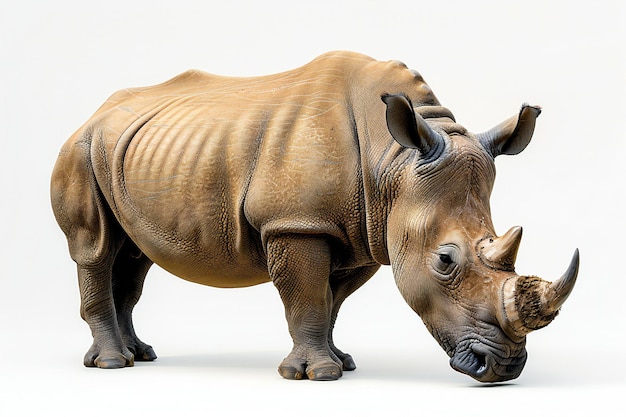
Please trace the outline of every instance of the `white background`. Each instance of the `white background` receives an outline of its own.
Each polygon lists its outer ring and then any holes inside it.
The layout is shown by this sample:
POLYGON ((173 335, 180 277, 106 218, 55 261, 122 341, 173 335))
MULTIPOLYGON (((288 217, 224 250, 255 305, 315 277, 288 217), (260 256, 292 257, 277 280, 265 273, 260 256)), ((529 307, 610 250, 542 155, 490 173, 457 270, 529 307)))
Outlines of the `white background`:
POLYGON ((624 166, 626 97, 626 16, 622 0, 568 1, 316 1, 304 3, 280 1, 113 1, 93 2, 0 0, 0 144, 0 239, 0 415, 275 415, 446 415, 555 416, 622 415, 626 381, 623 351, 625 342, 624 205, 626 170, 624 166), (159 83, 191 67, 226 75, 261 75, 298 67, 323 52, 338 49, 356 50, 381 60, 398 59, 422 73, 439 98, 468 129, 480 133, 515 113, 523 101, 543 106, 533 141, 522 155, 497 158, 498 174, 492 200, 493 219, 499 234, 518 224, 526 230, 517 263, 517 272, 555 279, 564 271, 576 246, 582 251, 578 285, 554 324, 528 336, 529 359, 522 375, 511 383, 484 386, 452 370, 445 354, 401 298, 386 267, 345 303, 336 330, 337 345, 354 355, 359 368, 333 384, 282 380, 275 369, 291 348, 279 296, 270 284, 242 290, 220 290, 188 283, 153 267, 134 317, 139 334, 160 356, 155 362, 115 371, 83 368, 82 359, 92 340, 87 326, 80 318, 75 268, 68 255, 65 240, 52 217, 48 193, 49 176, 61 144, 117 89, 159 83))

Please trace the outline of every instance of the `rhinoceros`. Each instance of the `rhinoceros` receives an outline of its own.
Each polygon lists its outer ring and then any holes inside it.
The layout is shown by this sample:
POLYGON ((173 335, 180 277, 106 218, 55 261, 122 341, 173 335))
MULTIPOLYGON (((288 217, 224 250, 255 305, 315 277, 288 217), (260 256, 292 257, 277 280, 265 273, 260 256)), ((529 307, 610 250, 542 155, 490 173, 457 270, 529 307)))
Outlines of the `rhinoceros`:
POLYGON ((272 281, 283 301, 293 348, 277 370, 286 379, 335 380, 356 367, 352 357, 335 346, 332 334, 338 311, 346 298, 370 279, 381 265, 390 265, 399 291, 450 358, 451 367, 484 383, 518 378, 526 362, 526 334, 551 322, 572 290, 578 273, 578 249, 563 276, 553 282, 515 273, 514 265, 523 229, 516 227, 497 237, 491 218, 489 200, 495 178, 494 157, 518 154, 529 144, 541 108, 524 104, 516 115, 482 134, 472 134, 455 121, 454 113, 442 106, 421 75, 398 61, 383 62, 360 54, 340 51, 322 55, 300 68, 273 75, 254 77, 223 77, 193 69, 157 86, 119 90, 63 145, 51 177, 51 201, 56 220, 66 236, 71 256, 77 267, 81 300, 81 315, 92 331, 93 343, 83 359, 87 367, 118 368, 157 358, 152 347, 137 338, 131 314, 142 292, 144 279, 153 262, 186 281, 217 287, 244 287, 272 281))

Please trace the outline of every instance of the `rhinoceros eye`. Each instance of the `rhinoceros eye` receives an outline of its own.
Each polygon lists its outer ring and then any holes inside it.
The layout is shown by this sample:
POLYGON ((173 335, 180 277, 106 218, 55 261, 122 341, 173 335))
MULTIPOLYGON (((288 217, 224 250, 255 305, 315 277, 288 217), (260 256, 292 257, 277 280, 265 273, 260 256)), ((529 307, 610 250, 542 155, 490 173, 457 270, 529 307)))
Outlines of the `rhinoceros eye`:
POLYGON ((439 259, 442 264, 450 264, 453 262, 451 257, 449 254, 441 253, 443 254, 439 254, 439 259))
POLYGON ((441 278, 446 279, 450 278, 457 266, 456 260, 458 256, 457 250, 454 246, 450 246, 446 245, 439 248, 435 254, 433 261, 433 267, 435 271, 441 274, 441 278))

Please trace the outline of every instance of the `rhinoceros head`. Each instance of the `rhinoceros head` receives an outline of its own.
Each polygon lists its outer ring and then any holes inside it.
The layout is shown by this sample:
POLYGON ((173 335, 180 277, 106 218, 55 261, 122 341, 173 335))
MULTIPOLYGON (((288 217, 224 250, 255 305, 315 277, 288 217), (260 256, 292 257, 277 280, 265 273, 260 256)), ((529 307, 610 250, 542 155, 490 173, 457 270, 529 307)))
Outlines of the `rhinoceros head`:
POLYGON ((431 106, 414 108, 408 98, 402 95, 387 95, 382 98, 387 106, 387 125, 394 139, 402 146, 415 149, 414 154, 402 168, 389 212, 387 240, 390 260, 398 287, 406 301, 420 316, 431 333, 451 358, 450 363, 453 368, 482 382, 506 381, 518 377, 526 362, 525 335, 550 323, 573 288, 578 269, 578 251, 574 256, 565 274, 553 283, 531 276, 517 276, 514 266, 522 232, 521 227, 514 227, 499 238, 495 233, 491 218, 489 200, 495 177, 494 157, 503 154, 516 154, 522 151, 530 141, 540 108, 524 105, 518 114, 485 133, 474 135, 456 123, 451 113, 444 108, 431 106))

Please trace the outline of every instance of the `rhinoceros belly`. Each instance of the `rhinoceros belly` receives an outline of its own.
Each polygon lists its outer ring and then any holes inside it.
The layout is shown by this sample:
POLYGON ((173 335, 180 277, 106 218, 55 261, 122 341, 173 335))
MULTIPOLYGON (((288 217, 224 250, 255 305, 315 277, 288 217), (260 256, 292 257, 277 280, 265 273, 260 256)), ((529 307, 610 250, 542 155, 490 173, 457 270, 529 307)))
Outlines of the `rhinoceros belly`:
MULTIPOLYGON (((226 126, 213 126, 208 122, 203 125, 183 124, 156 117, 140 129, 126 145, 117 145, 115 158, 123 160, 117 173, 120 180, 114 193, 114 209, 123 228, 144 253, 163 268, 182 278, 203 284, 222 287, 242 287, 267 282, 269 278, 260 246, 260 237, 244 218, 243 206, 252 171, 255 152, 246 139, 250 132, 237 131, 253 124, 239 121, 238 128, 226 126), (234 129, 237 140, 232 140, 234 129), (223 133, 230 128, 230 135, 223 133)), ((185 119, 202 120, 198 115, 188 114, 185 119)))

